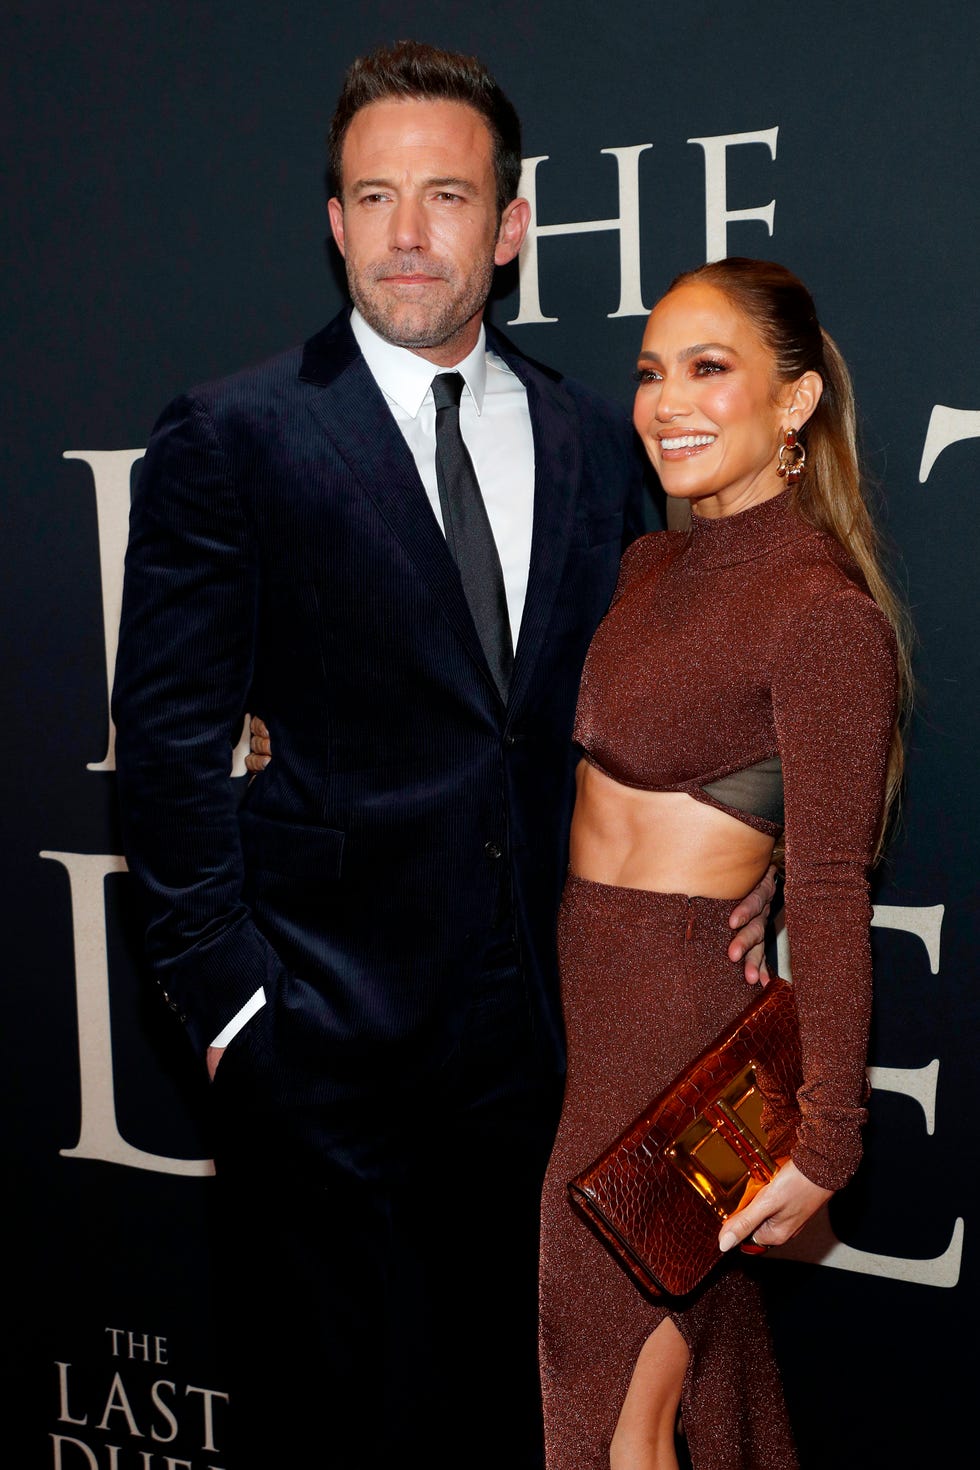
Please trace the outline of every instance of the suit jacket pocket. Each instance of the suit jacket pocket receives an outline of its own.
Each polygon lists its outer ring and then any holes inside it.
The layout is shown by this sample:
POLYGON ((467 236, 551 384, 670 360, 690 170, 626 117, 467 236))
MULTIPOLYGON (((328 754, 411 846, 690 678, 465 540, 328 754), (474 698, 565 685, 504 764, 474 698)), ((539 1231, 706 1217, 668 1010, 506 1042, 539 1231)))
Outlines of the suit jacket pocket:
POLYGON ((255 813, 246 808, 239 811, 240 832, 247 869, 275 873, 299 879, 322 880, 334 879, 340 876, 345 833, 339 830, 278 820, 255 813))

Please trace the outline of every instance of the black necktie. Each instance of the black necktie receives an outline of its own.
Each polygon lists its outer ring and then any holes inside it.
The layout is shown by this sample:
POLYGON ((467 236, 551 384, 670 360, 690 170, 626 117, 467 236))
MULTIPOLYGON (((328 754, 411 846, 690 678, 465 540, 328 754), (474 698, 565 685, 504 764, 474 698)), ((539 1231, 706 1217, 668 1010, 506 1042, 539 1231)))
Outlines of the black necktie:
POLYGON ((502 570, 490 523, 473 465, 460 433, 459 407, 464 381, 458 372, 437 375, 431 383, 436 410, 436 468, 438 489, 447 543, 459 571, 463 587, 488 663, 502 698, 506 701, 513 662, 513 647, 502 570))

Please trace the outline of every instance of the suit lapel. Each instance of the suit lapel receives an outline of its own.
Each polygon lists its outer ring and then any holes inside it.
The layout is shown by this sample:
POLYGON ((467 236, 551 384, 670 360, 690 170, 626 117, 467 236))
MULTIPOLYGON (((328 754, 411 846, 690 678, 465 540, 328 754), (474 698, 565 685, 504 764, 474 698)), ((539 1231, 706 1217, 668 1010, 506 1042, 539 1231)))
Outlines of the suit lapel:
POLYGON ((489 685, 496 691, 445 537, 432 511, 412 455, 371 372, 366 365, 350 329, 348 313, 344 312, 305 345, 300 377, 318 388, 310 403, 310 410, 377 508, 429 588, 439 608, 467 648, 489 685))
POLYGON ((488 327, 488 345, 507 362, 526 388, 533 433, 535 465, 533 526, 528 586, 517 647, 508 708, 513 714, 527 693, 551 617, 564 570, 574 524, 582 470, 581 421, 573 400, 561 385, 560 378, 523 357, 505 338, 488 327))

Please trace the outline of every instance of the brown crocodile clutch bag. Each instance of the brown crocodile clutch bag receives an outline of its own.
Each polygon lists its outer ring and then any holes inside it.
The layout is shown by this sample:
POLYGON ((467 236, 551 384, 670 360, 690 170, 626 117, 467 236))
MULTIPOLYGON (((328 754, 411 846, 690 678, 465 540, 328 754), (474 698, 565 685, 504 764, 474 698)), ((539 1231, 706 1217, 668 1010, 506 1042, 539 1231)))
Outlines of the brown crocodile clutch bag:
POLYGON ((776 977, 756 996, 746 1010, 644 1110, 599 1159, 567 1185, 572 1202, 604 1244, 644 1291, 655 1296, 685 1296, 723 1259, 717 1243, 722 1222, 736 1210, 748 1185, 767 1182, 791 1147, 799 1117, 795 1099, 801 1080, 799 1035, 792 984, 776 977))

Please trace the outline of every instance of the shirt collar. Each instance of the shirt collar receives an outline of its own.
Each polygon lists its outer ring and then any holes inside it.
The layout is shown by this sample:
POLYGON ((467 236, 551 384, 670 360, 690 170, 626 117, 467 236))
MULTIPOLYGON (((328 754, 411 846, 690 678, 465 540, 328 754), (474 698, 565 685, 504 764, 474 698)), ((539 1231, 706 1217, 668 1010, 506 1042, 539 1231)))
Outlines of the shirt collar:
POLYGON ((485 329, 481 323, 478 340, 471 353, 452 369, 442 369, 408 349, 388 342, 377 333, 354 307, 350 318, 351 329, 368 367, 382 391, 413 418, 417 417, 433 378, 439 371, 456 371, 461 374, 473 400, 478 415, 482 414, 486 383, 486 344, 485 329))

